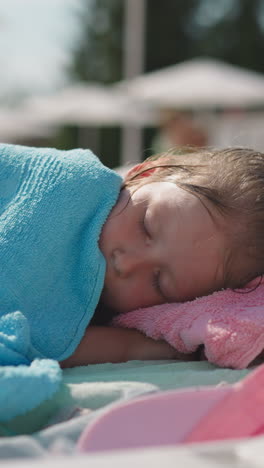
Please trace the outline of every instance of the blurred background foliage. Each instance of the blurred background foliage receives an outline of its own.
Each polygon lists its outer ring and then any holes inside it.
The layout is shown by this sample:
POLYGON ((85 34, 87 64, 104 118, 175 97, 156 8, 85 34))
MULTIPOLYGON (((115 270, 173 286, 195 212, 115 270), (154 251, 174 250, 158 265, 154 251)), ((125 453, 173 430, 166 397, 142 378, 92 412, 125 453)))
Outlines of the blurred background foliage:
MULTIPOLYGON (((200 56, 207 56, 220 59, 228 63, 264 73, 264 0, 142 0, 145 5, 145 40, 143 73, 148 72, 200 56)), ((72 13, 77 16, 79 27, 78 40, 72 45, 70 62, 65 71, 69 83, 78 81, 111 84, 124 79, 124 37, 126 0, 80 0, 82 8, 72 13)), ((119 160, 121 131, 117 126, 97 129, 87 128, 87 135, 91 135, 91 141, 96 140, 96 147, 104 163, 112 167, 118 164, 119 160)), ((49 145, 64 148, 77 147, 80 142, 80 128, 69 126, 61 129, 51 141, 49 145)), ((154 129, 144 129, 144 148, 149 148, 154 129)))
MULTIPOLYGON (((161 0, 146 0, 145 5, 146 11, 144 73, 199 56, 208 56, 220 59, 230 63, 264 73, 264 0, 161 0)), ((93 81, 109 84, 122 79, 123 57, 124 0, 92 0, 86 12, 79 18, 82 31, 81 40, 75 50, 70 74, 73 80, 93 81)), ((114 165, 118 163, 118 153, 120 145, 120 128, 101 128, 99 136, 101 157, 105 164, 114 165)), ((71 143, 74 147, 74 129, 65 129, 56 140, 57 146, 65 146, 65 141, 71 134, 71 143)), ((148 148, 153 134, 152 128, 145 130, 144 148, 148 148)))
MULTIPOLYGON (((154 70, 198 56, 210 56, 224 60, 232 64, 259 71, 264 73, 264 0, 161 0, 146 0, 146 19, 145 72, 154 70)), ((87 9, 87 16, 83 15, 80 19, 83 31, 82 39, 75 53, 72 70, 73 75, 83 80, 93 80, 108 84, 122 79, 122 60, 123 56, 122 43, 124 21, 123 20, 125 0, 93 0, 87 9)))

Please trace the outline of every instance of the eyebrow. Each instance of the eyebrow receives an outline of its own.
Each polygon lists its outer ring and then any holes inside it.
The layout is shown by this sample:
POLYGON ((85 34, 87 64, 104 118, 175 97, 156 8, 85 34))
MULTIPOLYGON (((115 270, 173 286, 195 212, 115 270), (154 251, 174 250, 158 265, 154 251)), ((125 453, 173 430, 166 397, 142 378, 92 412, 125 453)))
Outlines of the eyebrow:
MULTIPOLYGON (((155 235, 156 235, 156 231, 160 231, 160 227, 162 228, 163 226, 159 216, 157 216, 159 224, 158 225, 155 230, 151 224, 148 217, 148 220, 146 216, 147 210, 151 204, 146 200, 145 208, 144 221, 146 228, 150 235, 150 236, 155 235)), ((166 293, 164 290, 164 286, 162 285, 160 279, 162 274, 162 270, 161 268, 161 273, 158 279, 157 284, 157 288, 163 300, 167 303, 172 302, 176 302, 176 298, 171 298, 171 295, 166 293)), ((170 272, 168 276, 172 276, 170 272)))

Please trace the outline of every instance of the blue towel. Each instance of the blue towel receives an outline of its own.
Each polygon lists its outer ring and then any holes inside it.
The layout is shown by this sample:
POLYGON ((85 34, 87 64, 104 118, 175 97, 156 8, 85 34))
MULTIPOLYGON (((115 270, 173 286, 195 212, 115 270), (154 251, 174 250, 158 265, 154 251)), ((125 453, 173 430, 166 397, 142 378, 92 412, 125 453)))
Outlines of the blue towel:
POLYGON ((57 362, 70 356, 77 347, 94 312, 102 290, 105 272, 105 261, 98 247, 98 241, 101 229, 119 194, 121 183, 121 177, 103 165, 89 150, 60 151, 48 148, 35 148, 1 144, 0 149, 0 357, 0 420, 7 420, 34 407, 58 390, 61 380, 61 372, 57 362))

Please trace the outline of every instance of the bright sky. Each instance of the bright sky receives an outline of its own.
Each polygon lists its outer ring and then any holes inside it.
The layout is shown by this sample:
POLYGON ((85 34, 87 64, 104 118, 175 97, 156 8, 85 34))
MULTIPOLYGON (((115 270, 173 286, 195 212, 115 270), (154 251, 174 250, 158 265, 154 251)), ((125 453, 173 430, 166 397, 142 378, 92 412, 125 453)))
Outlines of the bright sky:
POLYGON ((62 84, 65 78, 63 70, 70 60, 70 49, 79 36, 79 17, 83 8, 89 4, 90 0, 0 0, 0 62, 1 66, 0 81, 0 96, 10 96, 27 91, 47 91, 62 84))

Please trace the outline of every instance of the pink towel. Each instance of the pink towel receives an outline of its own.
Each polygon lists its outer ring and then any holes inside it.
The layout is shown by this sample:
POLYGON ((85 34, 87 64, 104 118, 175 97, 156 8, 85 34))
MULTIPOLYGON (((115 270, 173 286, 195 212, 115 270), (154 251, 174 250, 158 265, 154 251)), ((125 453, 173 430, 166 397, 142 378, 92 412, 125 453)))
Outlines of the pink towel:
POLYGON ((181 353, 193 353, 200 345, 204 346, 205 355, 208 361, 220 366, 241 369, 246 367, 260 354, 264 347, 264 280, 258 285, 260 278, 256 278, 248 287, 238 291, 228 290, 222 291, 184 303, 178 303, 164 304, 133 311, 120 315, 114 319, 113 324, 117 326, 137 329, 156 340, 164 339, 181 353))

